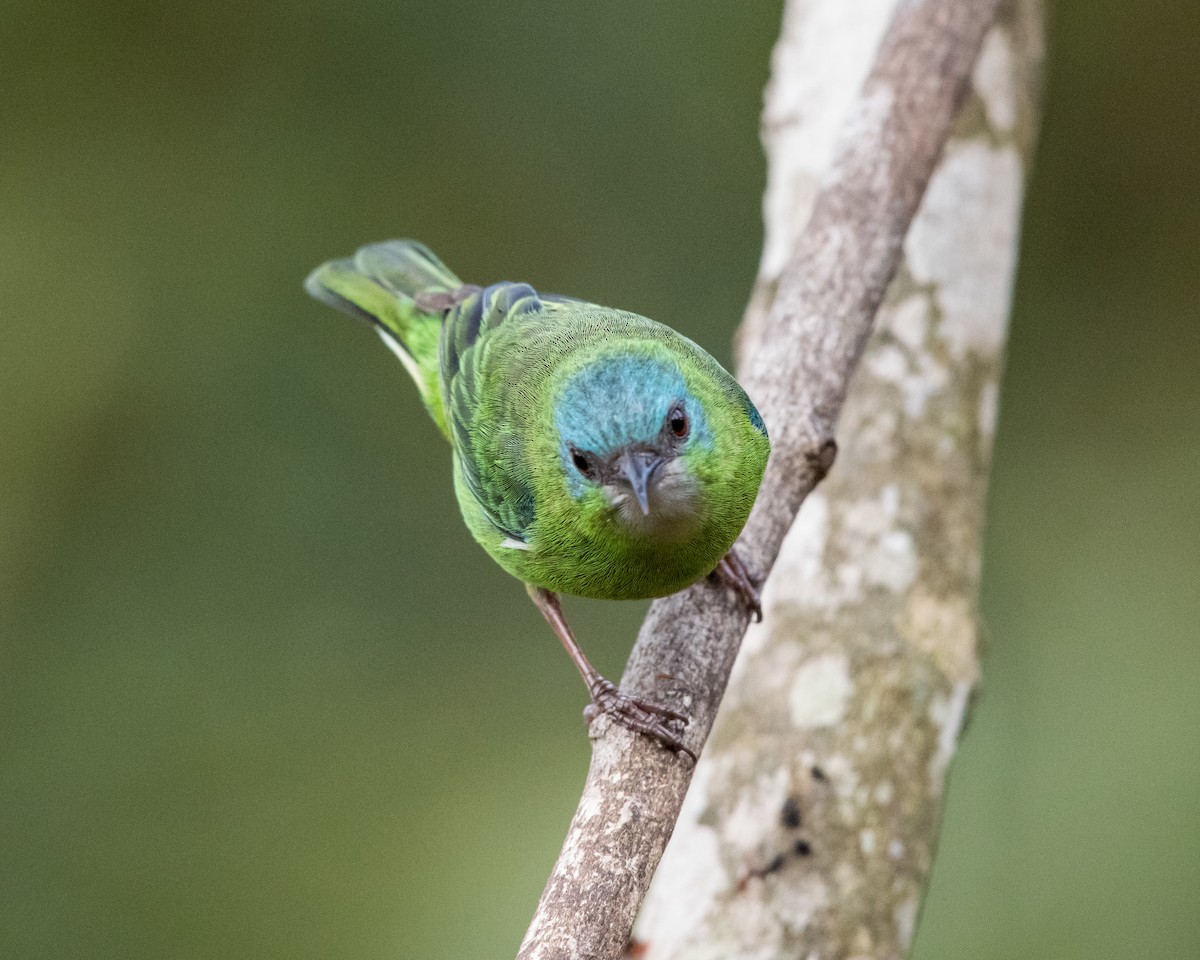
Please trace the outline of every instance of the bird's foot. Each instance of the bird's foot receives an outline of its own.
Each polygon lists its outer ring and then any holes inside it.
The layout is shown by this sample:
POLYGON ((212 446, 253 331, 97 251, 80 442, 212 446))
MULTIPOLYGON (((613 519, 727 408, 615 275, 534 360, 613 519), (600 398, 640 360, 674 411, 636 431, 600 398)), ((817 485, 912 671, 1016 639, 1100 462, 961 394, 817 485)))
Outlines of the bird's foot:
POLYGON ((714 570, 714 575, 721 581, 732 588, 747 610, 753 615, 755 622, 761 622, 763 617, 760 591, 750 574, 749 570, 735 549, 731 549, 714 570))
POLYGON ((583 711, 588 724, 602 714, 606 714, 626 728, 654 739, 672 751, 686 753, 695 763, 697 755, 684 745, 680 737, 681 728, 689 722, 687 717, 675 711, 642 699, 623 695, 614 684, 603 678, 599 678, 591 684, 592 703, 583 711))

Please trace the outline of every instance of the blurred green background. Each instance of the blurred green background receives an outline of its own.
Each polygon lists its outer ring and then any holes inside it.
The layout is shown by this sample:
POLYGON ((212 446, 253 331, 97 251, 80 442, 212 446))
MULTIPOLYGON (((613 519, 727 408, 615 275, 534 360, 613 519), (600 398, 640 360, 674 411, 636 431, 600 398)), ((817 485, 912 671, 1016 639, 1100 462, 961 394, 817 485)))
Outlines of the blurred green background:
MULTIPOLYGON (((423 238, 468 280, 508 277, 644 312, 678 325, 725 359, 758 262, 763 165, 756 128, 780 4, 644 5, 465 2, 63 3, 5 2, 0 54, 0 867, 0 956, 7 958, 457 958, 512 956, 572 812, 587 760, 579 679, 519 587, 474 546, 456 514, 446 452, 398 364, 369 332, 305 298, 299 284, 312 265, 367 241, 405 234, 423 238)), ((918 958, 1195 957, 1200 954, 1200 523, 1200 341, 1196 252, 1200 237, 1200 163, 1194 2, 1056 2, 1044 131, 1030 192, 989 514, 984 610, 991 626, 985 689, 954 771, 942 848, 917 941, 918 958)), ((643 608, 573 602, 569 611, 599 667, 618 674, 643 608)))

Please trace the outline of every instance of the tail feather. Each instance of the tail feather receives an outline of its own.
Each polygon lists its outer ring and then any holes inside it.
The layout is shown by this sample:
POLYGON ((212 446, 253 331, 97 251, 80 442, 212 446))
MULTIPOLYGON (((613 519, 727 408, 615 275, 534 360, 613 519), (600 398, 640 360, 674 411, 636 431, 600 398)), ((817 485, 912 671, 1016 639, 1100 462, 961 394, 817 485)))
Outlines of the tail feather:
POLYGON ((438 386, 438 347, 443 313, 423 308, 431 294, 453 293, 464 285, 425 245, 413 240, 394 240, 363 247, 352 257, 327 262, 312 272, 305 282, 305 290, 316 299, 340 311, 373 324, 387 345, 397 354, 416 383, 427 410, 445 434, 447 429, 438 386))
POLYGON ((357 251, 353 261, 359 271, 393 293, 414 299, 422 293, 452 292, 462 286, 462 282, 452 273, 428 247, 415 240, 398 240, 364 246, 357 251))

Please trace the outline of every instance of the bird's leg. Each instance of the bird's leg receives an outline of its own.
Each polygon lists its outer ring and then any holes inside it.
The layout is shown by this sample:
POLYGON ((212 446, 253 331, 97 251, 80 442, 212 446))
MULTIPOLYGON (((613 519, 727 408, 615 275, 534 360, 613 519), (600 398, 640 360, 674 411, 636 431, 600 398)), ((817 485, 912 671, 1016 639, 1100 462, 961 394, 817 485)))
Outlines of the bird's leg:
POLYGON ((528 593, 567 651, 587 686, 592 702, 585 710, 585 716, 589 723, 601 713, 607 713, 616 721, 632 731, 644 734, 658 741, 671 750, 684 752, 695 761, 697 756, 686 747, 670 724, 685 724, 689 721, 684 715, 646 700, 623 695, 615 685, 601 676, 584 655, 565 619, 558 594, 527 583, 528 593))
POLYGON ((732 588, 756 622, 761 622, 763 617, 760 590, 753 580, 747 567, 735 548, 731 548, 715 569, 714 574, 717 578, 732 588))

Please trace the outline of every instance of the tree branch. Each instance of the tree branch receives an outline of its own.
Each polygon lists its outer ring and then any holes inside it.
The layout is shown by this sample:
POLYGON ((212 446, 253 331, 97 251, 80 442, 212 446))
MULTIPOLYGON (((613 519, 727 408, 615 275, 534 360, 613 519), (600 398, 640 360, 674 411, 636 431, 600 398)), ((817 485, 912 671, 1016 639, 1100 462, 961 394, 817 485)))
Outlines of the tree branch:
MULTIPOLYGON (((904 0, 898 6, 861 91, 843 125, 828 178, 817 196, 812 216, 779 283, 764 330, 753 351, 742 382, 762 412, 772 435, 773 451, 763 486, 738 548, 753 570, 769 571, 803 499, 833 465, 835 423, 879 305, 898 266, 902 243, 958 110, 984 34, 995 13, 996 0, 904 0)), ((520 960, 615 959, 623 953, 637 912, 676 821, 692 772, 690 762, 601 718, 592 725, 593 757, 581 801, 519 954, 520 960)), ((622 680, 623 691, 679 708, 691 717, 688 745, 699 753, 712 724, 749 619, 727 590, 703 583, 652 605, 622 680)))
MULTIPOLYGON (((985 495, 1020 213, 1022 180, 1032 151, 1041 50, 1041 0, 1012 0, 989 31, 974 76, 974 94, 964 106, 906 240, 903 266, 891 286, 839 422, 844 442, 837 471, 808 501, 785 541, 764 598, 765 618, 746 638, 705 754, 634 930, 642 960, 832 957, 895 960, 908 952, 937 843, 945 778, 979 673, 976 618, 985 495)), ((793 70, 777 70, 767 97, 768 237, 755 304, 767 304, 783 259, 773 253, 809 214, 805 200, 829 139, 811 95, 805 112, 794 112, 794 91, 845 85, 848 56, 792 58, 793 70)), ((780 46, 803 49, 804 26, 835 16, 844 0, 793 0, 780 46)), ((876 26, 861 15, 845 25, 844 47, 876 26)), ((751 310, 744 342, 763 327, 761 310, 751 310)), ((881 30, 886 10, 874 11, 881 30)))

